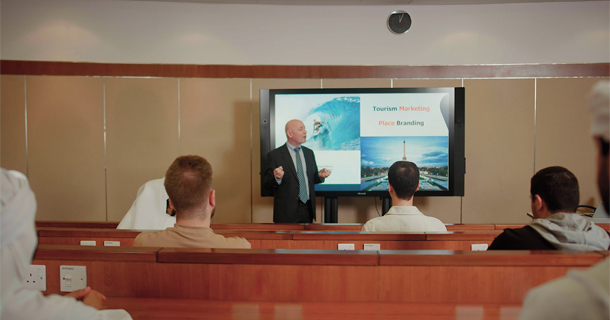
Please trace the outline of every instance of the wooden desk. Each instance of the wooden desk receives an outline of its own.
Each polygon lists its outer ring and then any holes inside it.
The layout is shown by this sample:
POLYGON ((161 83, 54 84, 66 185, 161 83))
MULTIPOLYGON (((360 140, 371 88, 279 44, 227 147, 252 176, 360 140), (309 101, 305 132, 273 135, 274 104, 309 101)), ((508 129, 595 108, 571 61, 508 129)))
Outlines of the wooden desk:
POLYGON ((86 228, 40 228, 37 230, 38 240, 39 244, 68 245, 80 245, 82 241, 95 241, 97 246, 104 246, 104 242, 107 241, 119 242, 121 246, 132 246, 135 238, 142 231, 134 230, 100 229, 86 228))
POLYGON ((584 268, 602 260, 604 255, 594 252, 581 253, 526 251, 483 252, 437 251, 387 251, 375 252, 323 250, 253 250, 150 248, 135 248, 80 247, 39 245, 32 263, 47 265, 47 293, 57 293, 59 289, 59 265, 83 265, 87 267, 88 285, 110 297, 199 299, 232 301, 321 302, 389 302, 412 303, 507 304, 520 304, 529 289, 563 275, 571 268, 584 268), (156 262, 149 259, 156 254, 156 262), (98 259, 92 258, 97 253, 98 259))
POLYGON ((214 230, 243 231, 287 231, 304 230, 306 224, 286 223, 244 223, 242 224, 211 224, 211 228, 214 230))
MULTIPOLYGON (((460 231, 445 233, 370 233, 354 231, 255 231, 215 230, 216 233, 229 237, 243 237, 251 243, 253 249, 323 249, 334 250, 338 249, 338 245, 343 243, 354 244, 355 250, 363 250, 365 244, 379 244, 382 250, 425 250, 429 249, 456 250, 470 250, 472 244, 490 244, 501 231, 497 230, 477 231, 460 231)), ((121 246, 132 246, 135 238, 140 232, 136 230, 56 228, 42 228, 38 230, 39 244, 68 245, 79 245, 83 241, 95 241, 97 246, 104 246, 105 241, 119 242, 121 246)))
MULTIPOLYGON (((525 226, 527 224, 494 224, 494 228, 497 230, 503 230, 507 228, 511 228, 512 229, 517 228, 521 228, 525 226)), ((607 231, 610 231, 610 224, 608 223, 596 223, 596 225, 607 231)))
POLYGON ((409 303, 359 302, 298 302, 292 303, 212 300, 188 299, 128 298, 119 298, 111 297, 105 302, 109 308, 127 310, 135 320, 190 320, 194 319, 203 320, 229 319, 240 320, 258 319, 263 320, 294 319, 324 319, 328 320, 351 319, 369 320, 386 319, 430 319, 443 320, 466 319, 480 319, 475 316, 479 315, 486 320, 517 320, 521 309, 521 305, 497 304, 409 303))
MULTIPOLYGON (((361 231, 364 223, 346 223, 342 224, 328 223, 296 224, 256 223, 216 224, 212 223, 211 227, 215 230, 255 231, 361 231)), ((104 229, 114 229, 118 226, 119 222, 113 222, 93 221, 89 222, 69 221, 36 221, 36 228, 81 228, 104 229)), ((503 230, 506 228, 521 228, 526 224, 503 224, 446 224, 447 231, 495 230, 503 230)), ((606 230, 610 231, 610 223, 595 223, 606 230)))
POLYGON ((75 221, 36 221, 35 224, 37 228, 82 228, 105 229, 116 229, 119 223, 119 222, 92 221, 81 221, 83 222, 75 221))

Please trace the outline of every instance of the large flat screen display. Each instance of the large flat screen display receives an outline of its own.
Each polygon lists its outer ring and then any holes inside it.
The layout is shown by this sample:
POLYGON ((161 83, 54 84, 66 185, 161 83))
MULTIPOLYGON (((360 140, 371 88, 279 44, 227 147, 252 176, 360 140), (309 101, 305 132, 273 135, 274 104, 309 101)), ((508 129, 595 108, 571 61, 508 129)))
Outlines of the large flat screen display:
MULTIPOLYGON (((460 196, 464 194, 464 88, 445 88, 339 89, 264 89, 260 91, 261 111, 261 174, 264 174, 266 156, 269 151, 286 144, 285 125, 289 120, 298 119, 304 123, 307 131, 307 140, 303 145, 314 151, 318 169, 326 168, 333 171, 324 183, 315 185, 316 196, 388 196, 387 173, 390 166, 396 161, 404 160, 413 162, 419 167, 421 189, 415 194, 421 196, 460 196)), ((262 196, 271 195, 269 190, 263 188, 262 196)))

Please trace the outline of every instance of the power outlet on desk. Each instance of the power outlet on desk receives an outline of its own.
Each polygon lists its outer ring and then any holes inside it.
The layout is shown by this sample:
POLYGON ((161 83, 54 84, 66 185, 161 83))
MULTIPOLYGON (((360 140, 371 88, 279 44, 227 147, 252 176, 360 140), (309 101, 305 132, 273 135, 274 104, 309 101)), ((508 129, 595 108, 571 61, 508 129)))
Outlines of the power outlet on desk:
POLYGON ((338 250, 355 250, 355 244, 351 243, 342 243, 338 244, 338 250))
POLYGON ((61 292, 71 292, 77 290, 86 288, 87 284, 87 275, 85 266, 73 266, 62 265, 60 268, 60 287, 61 292))
POLYGON ((486 251, 488 248, 488 244, 471 244, 471 250, 474 251, 486 251))
POLYGON ((374 251, 378 251, 382 249, 380 249, 380 244, 364 244, 364 250, 374 251))
POLYGON ((26 275, 24 280, 26 288, 41 291, 46 291, 46 265, 30 265, 28 267, 26 275))

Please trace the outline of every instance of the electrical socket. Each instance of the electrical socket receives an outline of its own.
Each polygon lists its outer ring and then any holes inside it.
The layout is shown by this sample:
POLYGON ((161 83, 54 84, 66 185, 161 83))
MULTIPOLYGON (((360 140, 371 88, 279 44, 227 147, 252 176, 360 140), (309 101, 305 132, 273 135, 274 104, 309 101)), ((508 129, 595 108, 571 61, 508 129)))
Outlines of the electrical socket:
POLYGON ((474 251, 486 251, 488 248, 488 244, 471 244, 471 250, 474 251))
POLYGON ((60 288, 61 292, 71 292, 76 290, 83 289, 87 287, 87 279, 86 266, 74 266, 60 265, 60 288))
POLYGON ((31 265, 27 268, 25 279, 24 278, 25 287, 29 289, 41 291, 46 291, 46 265, 31 265))
POLYGON ((339 243, 338 246, 338 250, 355 250, 355 244, 353 243, 339 243))
POLYGON ((380 249, 380 244, 364 244, 364 250, 378 251, 382 249, 380 249))

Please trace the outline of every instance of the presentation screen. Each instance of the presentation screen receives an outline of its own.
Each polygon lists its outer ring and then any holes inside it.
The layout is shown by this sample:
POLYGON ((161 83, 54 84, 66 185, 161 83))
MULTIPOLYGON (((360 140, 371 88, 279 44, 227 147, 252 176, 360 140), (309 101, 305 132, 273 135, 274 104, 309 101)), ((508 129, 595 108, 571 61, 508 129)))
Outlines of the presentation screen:
MULTIPOLYGON (((307 131, 307 140, 303 145, 313 150, 319 170, 326 168, 332 172, 325 182, 315 186, 317 196, 388 196, 387 170, 395 161, 413 161, 420 169, 420 190, 415 194, 421 196, 461 196, 464 192, 464 88, 450 88, 334 89, 261 89, 261 175, 264 173, 267 152, 286 144, 285 124, 294 118, 303 122, 307 131)), ((272 195, 270 191, 262 189, 262 196, 272 195)))

